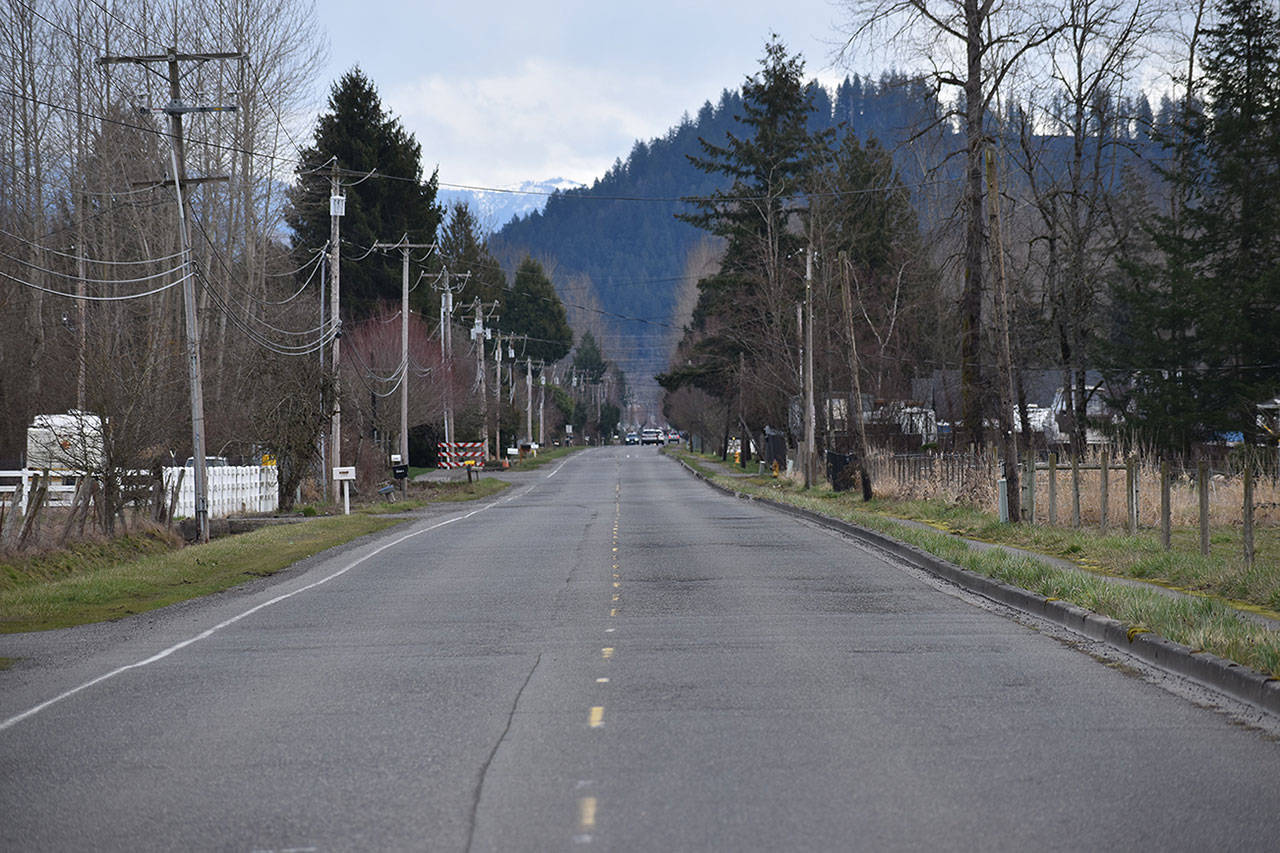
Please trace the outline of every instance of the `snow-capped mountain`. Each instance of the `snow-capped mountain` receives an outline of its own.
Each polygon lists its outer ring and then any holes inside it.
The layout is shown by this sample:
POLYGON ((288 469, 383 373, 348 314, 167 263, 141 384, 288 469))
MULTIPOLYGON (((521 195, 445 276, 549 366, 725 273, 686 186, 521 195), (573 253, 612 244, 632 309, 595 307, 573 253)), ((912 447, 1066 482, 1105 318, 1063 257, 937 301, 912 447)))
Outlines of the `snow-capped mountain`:
POLYGON ((586 186, 579 182, 563 178, 552 178, 540 181, 527 181, 490 190, 462 189, 442 186, 437 193, 437 201, 446 207, 459 200, 468 203, 476 214, 480 223, 487 231, 495 232, 516 216, 523 216, 543 209, 550 194, 558 190, 562 191, 586 186))

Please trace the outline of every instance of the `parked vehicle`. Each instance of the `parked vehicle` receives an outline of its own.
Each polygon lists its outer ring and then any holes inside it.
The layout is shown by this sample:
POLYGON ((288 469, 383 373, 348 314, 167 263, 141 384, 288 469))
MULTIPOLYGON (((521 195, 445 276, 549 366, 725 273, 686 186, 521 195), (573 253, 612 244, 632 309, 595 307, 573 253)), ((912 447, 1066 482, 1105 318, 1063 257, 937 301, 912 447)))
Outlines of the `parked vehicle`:
MULTIPOLYGON (((218 456, 205 456, 206 468, 221 467, 227 467, 229 464, 226 457, 218 456)), ((185 467, 194 468, 194 457, 188 457, 185 463, 185 467)))

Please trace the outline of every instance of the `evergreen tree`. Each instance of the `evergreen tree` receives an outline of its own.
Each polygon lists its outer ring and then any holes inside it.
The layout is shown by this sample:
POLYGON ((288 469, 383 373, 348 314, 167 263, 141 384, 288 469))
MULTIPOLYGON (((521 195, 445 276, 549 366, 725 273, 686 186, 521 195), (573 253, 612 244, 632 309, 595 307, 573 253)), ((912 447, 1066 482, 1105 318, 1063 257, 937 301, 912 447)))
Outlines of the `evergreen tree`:
POLYGON ((795 362, 791 347, 794 337, 790 311, 802 284, 802 260, 797 259, 804 239, 795 226, 811 181, 827 155, 833 131, 829 128, 810 134, 809 125, 815 98, 803 81, 803 64, 775 36, 766 47, 759 74, 744 82, 741 114, 735 117, 746 133, 729 133, 723 146, 701 139, 702 155, 689 158, 701 171, 727 176, 730 187, 692 201, 697 210, 679 217, 727 241, 719 273, 701 280, 692 326, 680 353, 681 366, 658 379, 669 392, 688 384, 721 398, 744 386, 743 369, 759 369, 763 380, 755 382, 760 420, 782 421, 786 398, 798 389, 798 372, 786 366, 795 362))
MULTIPOLYGON (((326 243, 330 235, 329 196, 330 161, 335 158, 341 170, 347 198, 341 225, 342 240, 341 293, 344 314, 353 319, 369 315, 381 300, 399 301, 402 275, 400 253, 375 253, 356 261, 375 242, 393 242, 406 235, 412 243, 434 243, 442 212, 436 203, 437 174, 423 182, 420 145, 383 106, 373 84, 357 67, 343 75, 331 88, 327 112, 318 118, 312 146, 301 151, 297 182, 290 192, 284 219, 293 231, 292 246, 301 260, 326 243), (360 181, 358 176, 377 170, 371 179, 360 181)), ((433 297, 430 288, 418 288, 411 297, 414 307, 428 313, 433 297)))
POLYGON ((550 364, 562 359, 569 351, 573 342, 573 334, 568 324, 566 312, 550 280, 539 263, 527 256, 518 269, 512 287, 504 293, 500 323, 503 333, 528 336, 524 353, 535 360, 550 364))
POLYGON ((576 349, 573 360, 573 366, 575 370, 585 375, 588 382, 599 383, 608 369, 608 363, 604 358, 594 337, 590 331, 585 331, 582 336, 576 349))
POLYGON ((1218 5, 1220 25, 1209 31, 1203 62, 1207 107, 1190 98, 1174 125, 1159 132, 1168 153, 1163 172, 1175 200, 1168 215, 1154 217, 1149 233, 1151 254, 1127 253, 1114 293, 1122 321, 1108 354, 1112 366, 1130 380, 1122 403, 1145 438, 1163 446, 1182 448, 1226 430, 1242 431, 1248 438, 1257 434, 1257 404, 1280 391, 1276 341, 1280 339, 1280 20, 1267 0, 1225 0, 1218 5))
POLYGON ((451 272, 460 274, 471 273, 467 283, 454 300, 455 306, 469 306, 477 296, 484 302, 500 301, 505 285, 505 278, 499 262, 490 252, 474 213, 465 202, 457 201, 448 208, 448 220, 439 239, 439 255, 442 262, 451 272))

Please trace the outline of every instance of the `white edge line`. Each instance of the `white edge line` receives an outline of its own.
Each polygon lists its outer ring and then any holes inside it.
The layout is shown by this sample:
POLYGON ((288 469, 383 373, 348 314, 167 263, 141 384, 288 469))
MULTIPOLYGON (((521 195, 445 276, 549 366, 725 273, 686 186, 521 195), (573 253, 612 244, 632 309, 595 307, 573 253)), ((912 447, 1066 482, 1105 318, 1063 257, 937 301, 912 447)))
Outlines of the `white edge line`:
POLYGON ((0 722, 1 732, 59 702, 128 671, 141 668, 161 660, 259 611, 322 585, 342 575, 374 556, 407 540, 455 522, 467 519, 496 505, 495 502, 464 514, 402 536, 375 549, 348 564, 341 569, 321 579, 266 601, 211 627, 196 635, 171 646, 145 659, 123 666, 76 686, 21 713, 0 722))

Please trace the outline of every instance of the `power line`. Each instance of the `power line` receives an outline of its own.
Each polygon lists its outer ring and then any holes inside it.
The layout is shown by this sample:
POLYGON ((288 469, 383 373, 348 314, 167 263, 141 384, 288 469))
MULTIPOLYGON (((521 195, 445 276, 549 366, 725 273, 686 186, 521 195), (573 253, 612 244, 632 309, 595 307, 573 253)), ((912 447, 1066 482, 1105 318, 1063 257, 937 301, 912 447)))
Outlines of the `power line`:
POLYGON ((166 262, 182 256, 183 252, 176 252, 169 255, 156 258, 135 260, 108 260, 85 257, 75 254, 67 253, 48 248, 14 233, 0 229, 0 234, 23 243, 42 252, 77 261, 83 260, 87 263, 102 265, 146 265, 166 262))
POLYGON ((172 274, 179 271, 185 266, 184 262, 173 268, 146 276, 126 279, 100 279, 84 277, 71 273, 60 272, 42 267, 32 262, 0 250, 0 255, 43 273, 73 280, 97 284, 134 284, 152 280, 172 274))
POLYGON ((183 283, 191 277, 191 272, 177 280, 145 292, 133 294, 116 296, 94 296, 69 293, 37 285, 0 270, 0 276, 26 287, 49 294, 63 297, 79 301, 88 301, 105 302, 129 300, 151 296, 183 283))

